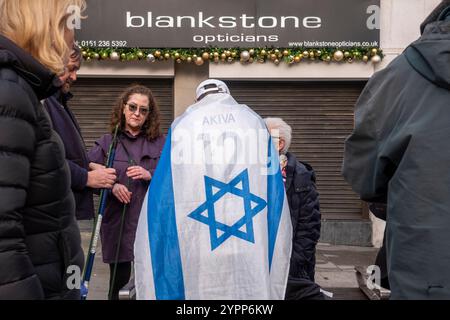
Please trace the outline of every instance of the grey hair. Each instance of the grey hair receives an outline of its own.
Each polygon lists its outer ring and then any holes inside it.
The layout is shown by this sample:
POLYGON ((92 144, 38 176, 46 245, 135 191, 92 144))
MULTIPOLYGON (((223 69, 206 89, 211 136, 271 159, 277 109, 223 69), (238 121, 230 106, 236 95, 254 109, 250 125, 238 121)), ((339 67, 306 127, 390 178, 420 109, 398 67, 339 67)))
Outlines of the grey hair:
POLYGON ((283 154, 286 154, 290 146, 291 142, 292 134, 292 130, 291 126, 286 123, 285 121, 280 118, 276 118, 268 117, 270 118, 265 118, 264 120, 272 136, 278 136, 284 140, 285 144, 284 148, 280 151, 282 155, 283 154), (278 130, 278 132, 275 131, 278 130), (275 134, 278 133, 278 135, 275 134))

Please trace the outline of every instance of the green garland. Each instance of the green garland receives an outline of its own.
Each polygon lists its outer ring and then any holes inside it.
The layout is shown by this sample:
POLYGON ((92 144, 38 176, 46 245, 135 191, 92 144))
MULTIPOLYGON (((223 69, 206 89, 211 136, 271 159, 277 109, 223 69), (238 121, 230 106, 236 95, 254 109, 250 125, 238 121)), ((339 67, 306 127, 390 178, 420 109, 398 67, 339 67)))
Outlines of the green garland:
POLYGON ((378 48, 359 47, 342 49, 338 48, 233 48, 183 49, 172 49, 154 48, 150 49, 130 48, 98 48, 86 47, 81 49, 83 57, 86 61, 99 60, 133 61, 146 60, 150 62, 172 60, 178 63, 186 62, 201 65, 206 61, 217 63, 224 62, 231 63, 237 61, 244 63, 251 63, 255 62, 264 63, 268 61, 278 64, 283 61, 289 64, 294 64, 304 61, 343 62, 351 63, 357 61, 379 63, 384 57, 382 50, 378 48))

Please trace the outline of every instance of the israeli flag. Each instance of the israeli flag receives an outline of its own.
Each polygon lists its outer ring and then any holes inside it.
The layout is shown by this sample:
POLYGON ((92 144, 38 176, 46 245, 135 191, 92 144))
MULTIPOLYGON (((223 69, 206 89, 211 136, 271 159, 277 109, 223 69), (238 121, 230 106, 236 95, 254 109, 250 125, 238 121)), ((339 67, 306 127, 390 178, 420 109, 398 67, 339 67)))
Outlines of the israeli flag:
POLYGON ((278 155, 271 141, 269 133, 262 119, 247 106, 238 104, 229 94, 220 93, 207 96, 192 106, 172 124, 162 155, 143 204, 135 242, 135 279, 137 299, 284 299, 289 269, 292 241, 292 226, 279 165, 278 155))

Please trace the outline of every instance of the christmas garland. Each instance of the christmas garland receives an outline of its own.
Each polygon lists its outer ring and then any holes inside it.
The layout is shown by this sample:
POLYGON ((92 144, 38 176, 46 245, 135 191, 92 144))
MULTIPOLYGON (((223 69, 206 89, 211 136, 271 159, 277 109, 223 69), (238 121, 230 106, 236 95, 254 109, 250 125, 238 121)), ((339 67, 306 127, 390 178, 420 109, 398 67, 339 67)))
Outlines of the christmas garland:
POLYGON ((86 47, 82 49, 82 54, 85 61, 99 60, 132 61, 145 60, 149 62, 173 60, 177 63, 194 63, 197 65, 201 65, 206 61, 217 63, 223 62, 232 63, 236 61, 246 64, 255 62, 264 63, 268 61, 272 62, 277 65, 282 61, 290 64, 294 64, 304 61, 343 62, 351 63, 355 61, 378 63, 383 59, 384 55, 380 48, 372 48, 362 47, 342 49, 338 48, 231 48, 227 49, 221 48, 195 49, 153 49, 131 48, 98 48, 86 47))

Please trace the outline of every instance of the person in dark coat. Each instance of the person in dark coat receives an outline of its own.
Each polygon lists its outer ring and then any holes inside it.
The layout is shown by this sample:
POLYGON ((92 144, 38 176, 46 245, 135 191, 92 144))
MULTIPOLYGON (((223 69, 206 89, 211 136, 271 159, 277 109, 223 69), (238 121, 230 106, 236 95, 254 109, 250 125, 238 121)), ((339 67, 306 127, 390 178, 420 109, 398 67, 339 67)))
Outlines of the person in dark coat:
POLYGON ((75 198, 76 210, 76 216, 78 220, 88 220, 94 218, 93 188, 98 188, 111 189, 116 179, 115 168, 107 169, 100 165, 90 165, 86 149, 79 125, 75 116, 68 105, 68 101, 73 97, 70 91, 71 85, 77 80, 77 73, 81 64, 81 51, 79 47, 74 45, 66 72, 60 79, 64 84, 57 93, 45 100, 44 105, 51 119, 54 130, 58 133, 64 144, 66 153, 66 158, 69 165, 71 176, 71 187, 75 198), (95 170, 90 171, 90 167, 95 170))
POLYGON ((34 0, 30 1, 2 0, 0 6, 0 205, 0 299, 80 299, 80 291, 68 284, 68 266, 82 268, 84 259, 79 230, 75 219, 74 200, 70 187, 70 172, 64 156, 64 147, 56 132, 52 130, 48 116, 40 101, 54 94, 62 84, 56 75, 63 71, 69 52, 68 44, 73 42, 73 30, 60 31, 47 26, 64 26, 69 5, 81 5, 82 1, 61 0, 47 1, 34 0))
MULTIPOLYGON (((131 264, 134 259, 134 244, 136 231, 142 204, 146 194, 150 181, 158 163, 165 141, 160 128, 160 115, 158 107, 150 89, 140 85, 136 85, 128 88, 121 94, 113 111, 111 123, 111 131, 114 132, 116 125, 119 124, 120 130, 113 166, 116 170, 118 179, 112 190, 112 194, 108 199, 101 228, 101 236, 103 261, 109 264, 111 273, 110 284, 110 297, 118 300, 118 292, 129 281, 131 273, 131 264), (118 245, 122 212, 124 204, 128 204, 125 216, 123 233, 118 258, 116 262, 116 251, 118 245), (112 278, 114 267, 117 261, 116 279, 113 283, 112 278)), ((106 134, 99 139, 89 153, 90 161, 101 164, 105 162, 109 148, 113 138, 113 134, 106 134)))
POLYGON ((345 153, 342 174, 364 201, 387 203, 386 243, 388 275, 392 299, 450 299, 450 275, 449 268, 450 254, 448 247, 450 239, 450 155, 448 142, 450 135, 450 0, 442 2, 422 26, 422 36, 384 69, 376 73, 369 81, 358 100, 355 111, 355 129, 345 142, 345 153))
POLYGON ((315 260, 316 246, 320 237, 321 219, 319 200, 319 196, 315 186, 316 178, 313 168, 308 164, 304 162, 298 161, 294 155, 288 151, 291 140, 291 127, 280 118, 266 118, 265 121, 273 140, 279 151, 283 178, 293 226, 293 246, 285 300, 320 300, 324 299, 321 289, 315 282, 315 260))

